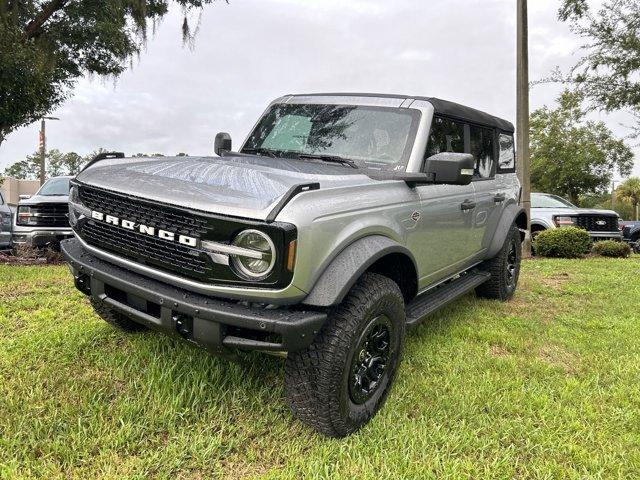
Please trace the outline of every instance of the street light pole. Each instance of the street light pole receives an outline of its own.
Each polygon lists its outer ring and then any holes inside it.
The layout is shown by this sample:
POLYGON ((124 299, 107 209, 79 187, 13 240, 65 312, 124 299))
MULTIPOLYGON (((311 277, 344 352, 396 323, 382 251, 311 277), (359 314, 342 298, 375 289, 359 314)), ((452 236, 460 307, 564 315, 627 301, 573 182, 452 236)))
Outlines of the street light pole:
POLYGON ((59 120, 59 118, 53 117, 41 117, 41 126, 39 136, 40 160, 40 170, 39 175, 40 185, 43 185, 45 181, 46 173, 46 120, 59 120))
POLYGON ((521 187, 521 205, 525 209, 528 221, 526 237, 523 246, 523 257, 531 257, 530 212, 531 205, 530 174, 529 129, 529 104, 528 45, 528 21, 527 0, 517 0, 517 115, 517 172, 521 187))

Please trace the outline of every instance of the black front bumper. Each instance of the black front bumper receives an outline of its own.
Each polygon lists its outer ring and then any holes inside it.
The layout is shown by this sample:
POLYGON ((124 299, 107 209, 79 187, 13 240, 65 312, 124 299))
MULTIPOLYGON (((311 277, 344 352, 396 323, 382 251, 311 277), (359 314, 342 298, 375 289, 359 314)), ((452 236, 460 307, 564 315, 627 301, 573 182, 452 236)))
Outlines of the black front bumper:
POLYGON ((187 291, 127 270, 102 260, 89 253, 75 238, 61 242, 61 249, 72 271, 76 286, 81 292, 107 304, 136 322, 170 335, 179 337, 217 354, 226 355, 232 349, 272 351, 294 351, 304 348, 310 344, 326 319, 325 312, 279 308, 275 309, 256 308, 230 301, 226 301, 187 291))

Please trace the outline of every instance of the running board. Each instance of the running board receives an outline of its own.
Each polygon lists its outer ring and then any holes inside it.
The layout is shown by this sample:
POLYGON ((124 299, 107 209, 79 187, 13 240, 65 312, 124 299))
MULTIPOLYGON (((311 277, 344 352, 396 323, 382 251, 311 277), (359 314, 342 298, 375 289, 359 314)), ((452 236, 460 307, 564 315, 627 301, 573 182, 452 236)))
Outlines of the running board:
POLYGON ((464 274, 457 278, 430 290, 421 295, 412 301, 406 308, 406 322, 408 327, 412 327, 416 326, 424 320, 427 316, 456 299, 474 289, 488 280, 491 275, 487 272, 473 271, 464 274))

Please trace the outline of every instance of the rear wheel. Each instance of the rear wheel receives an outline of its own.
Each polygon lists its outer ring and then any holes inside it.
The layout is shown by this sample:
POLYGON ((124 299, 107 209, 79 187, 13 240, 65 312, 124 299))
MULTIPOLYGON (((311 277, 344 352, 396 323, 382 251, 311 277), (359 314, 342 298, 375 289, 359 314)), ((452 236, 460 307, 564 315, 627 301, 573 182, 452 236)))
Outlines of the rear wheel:
POLYGON ((510 230, 508 235, 502 248, 495 257, 485 262, 481 267, 491 274, 490 280, 476 288, 476 294, 481 297, 494 299, 498 299, 504 301, 510 299, 515 292, 519 276, 522 252, 520 232, 517 226, 513 225, 510 230))
POLYGON ((90 298, 90 302, 96 314, 109 324, 125 332, 138 332, 148 330, 145 326, 135 322, 110 307, 103 302, 90 298))
POLYGON ((332 437, 343 437, 353 432, 370 420, 384 403, 394 379, 400 360, 404 342, 405 326, 404 299, 397 284, 388 278, 377 274, 366 273, 355 285, 341 304, 329 313, 329 318, 312 344, 304 350, 290 353, 285 364, 285 393, 291 410, 298 419, 320 432, 332 437))

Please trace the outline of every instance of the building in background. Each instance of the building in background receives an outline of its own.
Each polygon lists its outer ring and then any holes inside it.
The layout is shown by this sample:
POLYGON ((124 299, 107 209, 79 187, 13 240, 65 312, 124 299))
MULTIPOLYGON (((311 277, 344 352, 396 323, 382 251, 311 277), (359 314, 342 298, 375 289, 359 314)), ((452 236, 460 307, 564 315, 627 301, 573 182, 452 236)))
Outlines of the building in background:
POLYGON ((5 177, 0 187, 0 191, 3 197, 8 204, 14 206, 18 204, 20 195, 34 195, 40 187, 40 182, 37 180, 23 180, 10 177, 5 177))

